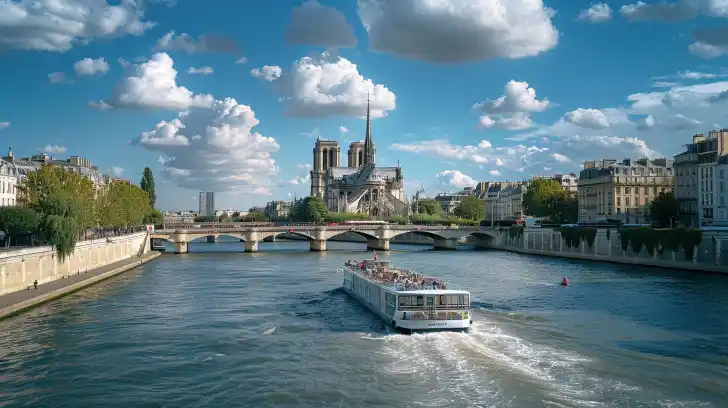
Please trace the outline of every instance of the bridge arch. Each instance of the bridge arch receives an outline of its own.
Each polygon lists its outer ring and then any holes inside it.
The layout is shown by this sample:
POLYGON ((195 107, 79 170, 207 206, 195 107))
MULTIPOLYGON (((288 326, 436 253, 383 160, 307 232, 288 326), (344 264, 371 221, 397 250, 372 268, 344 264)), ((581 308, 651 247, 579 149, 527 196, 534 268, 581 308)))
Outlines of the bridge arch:
POLYGON ((296 231, 292 231, 269 232, 260 232, 260 240, 264 240, 272 237, 275 238, 279 236, 287 234, 299 236, 305 238, 310 241, 310 240, 314 240, 312 236, 304 232, 296 231))
POLYGON ((227 233, 223 232, 221 233, 208 233, 186 234, 187 239, 187 243, 189 243, 200 240, 205 239, 209 236, 213 236, 217 238, 224 237, 228 237, 233 238, 237 240, 245 240, 244 234, 234 233, 233 232, 227 233))
POLYGON ((422 236, 433 239, 433 240, 437 240, 448 239, 443 236, 436 233, 436 232, 414 229, 412 230, 403 230, 394 232, 390 238, 391 239, 406 234, 410 234, 422 236))
POLYGON ((377 236, 367 232, 355 230, 337 230, 335 231, 327 231, 325 236, 327 240, 350 233, 358 235, 367 239, 379 239, 377 236))

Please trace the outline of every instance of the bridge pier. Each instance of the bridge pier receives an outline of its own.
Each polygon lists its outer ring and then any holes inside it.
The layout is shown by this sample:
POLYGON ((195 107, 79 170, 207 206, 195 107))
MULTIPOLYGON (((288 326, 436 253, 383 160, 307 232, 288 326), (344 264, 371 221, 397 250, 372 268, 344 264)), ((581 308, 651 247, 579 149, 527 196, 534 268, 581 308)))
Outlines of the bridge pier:
POLYGON ((188 243, 186 242, 175 242, 173 243, 174 249, 174 253, 176 254, 180 254, 187 253, 188 251, 188 243))
POLYGON ((367 239, 367 250, 372 250, 389 251, 390 249, 390 239, 367 239))
POLYGON ((218 239, 219 238, 215 235, 208 235, 206 238, 206 242, 209 243, 217 243, 218 239))
POLYGON ((258 250, 258 241, 244 241, 244 244, 245 252, 257 252, 258 250))
POLYGON ((310 250, 318 252, 325 251, 327 250, 326 244, 326 240, 314 240, 316 239, 308 241, 310 242, 310 250))
POLYGON ((455 250, 456 248, 457 243, 457 239, 434 239, 434 248, 437 250, 455 250))

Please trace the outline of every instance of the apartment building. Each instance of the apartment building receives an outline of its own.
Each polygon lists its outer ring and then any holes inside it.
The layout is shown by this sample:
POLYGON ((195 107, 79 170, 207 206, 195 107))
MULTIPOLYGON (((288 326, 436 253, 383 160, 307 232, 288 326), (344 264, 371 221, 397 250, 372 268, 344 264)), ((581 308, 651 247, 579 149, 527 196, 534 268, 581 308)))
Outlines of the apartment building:
POLYGON ((504 181, 502 182, 490 182, 485 197, 485 220, 493 222, 501 220, 515 220, 523 217, 523 195, 526 191, 529 183, 525 181, 504 181))
POLYGON ((584 162, 584 169, 580 172, 578 184, 579 215, 578 222, 596 222, 610 219, 628 223, 650 223, 649 206, 653 199, 660 193, 673 192, 675 181, 674 177, 673 160, 661 158, 656 160, 641 159, 637 160, 625 159, 620 162, 613 159, 584 162))
POLYGON ((685 145, 686 151, 674 156, 675 182, 675 196, 678 202, 680 215, 679 224, 684 227, 696 227, 700 225, 698 214, 698 198, 699 194, 698 181, 698 168, 699 160, 697 151, 696 136, 703 136, 697 135, 693 137, 694 143, 685 145))
POLYGON ((695 200, 689 202, 695 204, 698 225, 728 225, 728 208, 726 204, 728 192, 728 145, 728 129, 712 130, 707 136, 703 134, 697 134, 693 136, 693 143, 686 146, 686 152, 682 154, 693 159, 684 168, 690 170, 683 170, 683 178, 686 172, 691 175, 694 171, 697 179, 697 191, 693 188, 681 187, 681 194, 694 194, 695 200))
POLYGON ((293 211, 294 205, 294 201, 271 201, 266 204, 264 211, 265 217, 270 220, 278 220, 285 219, 290 216, 293 211))

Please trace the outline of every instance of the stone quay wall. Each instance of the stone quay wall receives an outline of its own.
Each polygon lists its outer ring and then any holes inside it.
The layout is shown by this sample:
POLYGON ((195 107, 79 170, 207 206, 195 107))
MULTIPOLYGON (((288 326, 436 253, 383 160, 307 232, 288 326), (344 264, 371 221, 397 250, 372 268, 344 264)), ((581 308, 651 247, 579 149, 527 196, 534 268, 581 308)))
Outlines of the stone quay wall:
POLYGON ((594 242, 591 248, 586 241, 582 241, 579 247, 573 248, 568 247, 558 231, 544 228, 525 229, 522 236, 518 238, 510 238, 507 230, 498 231, 498 236, 489 242, 489 248, 522 253, 566 258, 590 260, 678 269, 724 273, 728 273, 728 235, 724 232, 703 232, 702 242, 696 249, 692 260, 686 260, 682 249, 676 252, 667 249, 660 253, 656 249, 652 255, 643 247, 640 253, 635 253, 630 246, 623 252, 620 238, 616 229, 612 229, 608 237, 606 229, 599 229, 594 242))
POLYGON ((55 249, 51 246, 47 246, 16 249, 8 249, 0 251, 0 295, 32 287, 35 280, 42 284, 107 265, 115 262, 145 254, 150 250, 150 240, 146 231, 128 235, 77 242, 74 253, 60 263, 56 256, 55 249))

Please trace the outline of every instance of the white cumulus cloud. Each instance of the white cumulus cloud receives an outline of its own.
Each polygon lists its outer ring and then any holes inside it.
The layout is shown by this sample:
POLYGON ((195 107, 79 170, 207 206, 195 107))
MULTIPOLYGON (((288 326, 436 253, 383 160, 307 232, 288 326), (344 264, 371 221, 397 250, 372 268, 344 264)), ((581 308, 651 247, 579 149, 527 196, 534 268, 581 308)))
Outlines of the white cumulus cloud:
POLYGON ((239 104, 233 97, 222 100, 215 100, 209 109, 197 109, 181 112, 175 120, 159 122, 154 128, 146 132, 132 142, 150 150, 160 152, 164 157, 163 164, 165 177, 180 187, 201 191, 230 191, 251 194, 269 194, 273 176, 279 171, 271 154, 277 152, 280 146, 274 138, 261 135, 252 129, 260 123, 249 106, 239 104))
POLYGON ((261 68, 253 68, 250 72, 253 77, 258 79, 262 79, 266 81, 271 82, 281 77, 282 73, 282 69, 278 66, 272 66, 266 65, 261 68))
POLYGON ((0 122, 0 130, 2 130, 8 128, 10 126, 10 122, 6 121, 2 122, 0 122))
POLYGON ((63 72, 54 72, 50 74, 48 74, 49 83, 52 84, 65 84, 72 83, 72 81, 67 78, 63 72))
POLYGON ((357 41, 352 28, 348 23, 343 13, 336 8, 322 5, 315 0, 308 0, 293 9, 286 35, 287 41, 292 44, 313 45, 327 47, 351 47, 356 45, 357 41))
POLYGON ((589 21, 593 23, 600 23, 610 21, 612 18, 612 11, 608 4, 602 3, 597 3, 591 5, 588 9, 581 11, 577 18, 577 19, 585 21, 589 21))
POLYGON ((325 53, 313 57, 307 56, 295 61, 290 71, 283 72, 280 81, 276 81, 285 112, 288 116, 318 118, 337 116, 345 116, 362 117, 366 116, 367 99, 370 98, 372 118, 381 118, 396 107, 396 95, 383 85, 376 84, 359 73, 357 65, 345 58, 325 53))
POLYGON ((481 126, 487 128, 494 127, 498 127, 510 130, 524 130, 534 126, 529 113, 543 111, 547 109, 551 106, 551 102, 547 99, 539 100, 536 96, 536 91, 526 82, 521 82, 512 80, 505 84, 503 95, 495 99, 488 99, 473 105, 473 110, 483 114, 480 118, 479 122, 481 126))
POLYGON ((63 146, 59 145, 48 144, 44 148, 40 150, 44 153, 51 155, 52 154, 56 154, 65 153, 67 150, 67 148, 63 146))
POLYGON ((344 133, 348 133, 349 131, 350 130, 346 127, 342 125, 340 126, 339 127, 339 132, 343 134, 344 133))
POLYGON ((358 0, 358 15, 368 33, 370 48, 376 51, 397 54, 414 59, 437 62, 453 63, 500 58, 510 59, 534 56, 552 49, 557 45, 559 35, 552 22, 553 11, 545 7, 542 0, 440 0, 436 1, 406 0, 389 1, 381 0, 358 0))
POLYGON ((197 107, 210 107, 213 103, 213 97, 208 94, 196 94, 188 89, 177 84, 177 72, 174 68, 174 60, 165 53, 157 53, 148 61, 135 65, 129 74, 122 81, 111 100, 104 102, 111 106, 121 108, 154 109, 182 110, 197 107))
POLYGON ((109 65, 103 57, 97 59, 85 58, 76 62, 72 65, 77 76, 84 76, 101 75, 106 73, 110 70, 109 65))
POLYGON ((124 169, 121 167, 117 166, 113 166, 110 170, 109 168, 109 173, 114 177, 120 177, 123 175, 124 169))
POLYGON ((240 53, 240 48, 234 39, 223 36, 204 34, 197 39, 186 33, 176 35, 174 31, 170 31, 158 40, 154 48, 155 51, 165 51, 182 50, 189 54, 198 53, 212 53, 235 54, 240 53))
POLYGON ((457 170, 446 170, 437 174, 438 179, 439 179, 446 185, 454 186, 461 189, 467 187, 472 187, 476 185, 477 181, 471 177, 457 170))
POLYGON ((0 1, 0 49, 12 49, 57 52, 69 51, 75 45, 101 39, 130 35, 139 36, 156 24, 143 19, 143 11, 138 1, 123 1, 116 5, 111 5, 105 0, 45 0, 25 1, 0 1))
POLYGON ((595 109, 587 109, 579 108, 575 110, 567 113, 563 117, 565 121, 580 127, 595 129, 604 129, 610 127, 611 125, 607 116, 602 111, 595 109))
POLYGON ((498 170, 492 169, 494 170, 490 170, 489 173, 491 176, 495 176, 496 177, 501 176, 501 172, 498 170))
POLYGON ((197 75, 202 75, 206 76, 208 75, 212 75, 214 72, 213 68, 209 66, 204 66, 199 68, 193 67, 188 68, 187 72, 188 74, 197 75))

